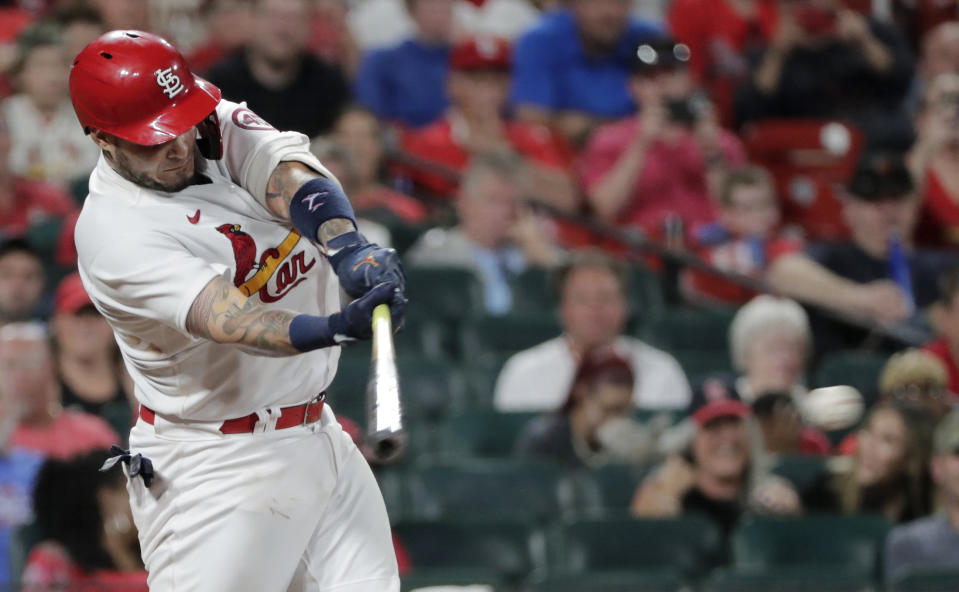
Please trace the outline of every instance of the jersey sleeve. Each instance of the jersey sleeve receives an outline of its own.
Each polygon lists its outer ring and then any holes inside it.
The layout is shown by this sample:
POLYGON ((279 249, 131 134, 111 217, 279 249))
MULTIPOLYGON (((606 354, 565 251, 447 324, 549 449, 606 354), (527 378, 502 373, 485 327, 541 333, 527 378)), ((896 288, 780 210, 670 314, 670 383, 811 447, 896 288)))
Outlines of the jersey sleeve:
POLYGON ((113 244, 101 248, 87 259, 81 252, 80 271, 83 282, 92 299, 104 314, 115 318, 130 316, 159 322, 186 335, 186 318, 192 304, 204 287, 221 273, 201 258, 189 252, 185 246, 169 234, 153 231, 137 237, 114 237, 113 244), (124 245, 118 249, 112 245, 124 245))
POLYGON ((303 134, 291 131, 283 132, 277 130, 249 109, 245 103, 235 103, 222 99, 216 109, 223 142, 223 159, 232 179, 244 188, 262 205, 266 206, 265 199, 267 184, 278 163, 286 161, 300 162, 330 179, 337 180, 309 150, 309 138, 303 134))

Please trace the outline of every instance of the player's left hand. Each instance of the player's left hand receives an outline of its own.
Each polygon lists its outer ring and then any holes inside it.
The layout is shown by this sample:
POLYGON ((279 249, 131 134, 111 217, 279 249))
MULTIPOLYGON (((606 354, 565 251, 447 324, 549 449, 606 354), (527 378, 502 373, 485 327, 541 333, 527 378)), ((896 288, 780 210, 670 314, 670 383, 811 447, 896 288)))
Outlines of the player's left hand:
POLYGON ((405 290, 405 274, 399 257, 394 249, 381 247, 368 241, 360 232, 349 232, 331 239, 327 244, 328 258, 340 280, 341 285, 350 297, 359 298, 371 290, 374 286, 384 283, 391 283, 395 285, 401 298, 405 290))

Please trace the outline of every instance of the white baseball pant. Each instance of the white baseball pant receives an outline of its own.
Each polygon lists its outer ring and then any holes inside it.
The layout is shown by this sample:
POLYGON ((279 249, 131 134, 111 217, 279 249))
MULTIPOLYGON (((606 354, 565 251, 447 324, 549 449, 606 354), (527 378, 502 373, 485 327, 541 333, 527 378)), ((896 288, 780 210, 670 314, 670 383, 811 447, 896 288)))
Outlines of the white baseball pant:
POLYGON ((127 480, 132 509, 152 592, 399 592, 400 582, 385 505, 368 464, 326 406, 319 421, 306 426, 244 434, 222 435, 218 423, 176 423, 157 416, 153 426, 139 419, 131 431, 130 450, 153 460, 156 479, 148 490, 140 476, 127 480))

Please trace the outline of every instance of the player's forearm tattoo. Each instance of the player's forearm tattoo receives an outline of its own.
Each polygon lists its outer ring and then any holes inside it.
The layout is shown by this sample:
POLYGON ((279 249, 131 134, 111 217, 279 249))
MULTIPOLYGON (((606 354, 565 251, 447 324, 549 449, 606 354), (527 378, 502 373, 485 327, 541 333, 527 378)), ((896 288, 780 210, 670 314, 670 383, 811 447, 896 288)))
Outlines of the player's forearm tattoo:
POLYGON ((229 343, 246 345, 269 355, 289 355, 300 353, 290 344, 289 329, 294 313, 282 310, 269 309, 247 297, 229 282, 221 277, 216 277, 204 288, 194 302, 188 314, 186 325, 189 332, 194 335, 207 338, 219 343, 229 343))
MULTIPOLYGON (((279 163, 272 173, 267 185, 266 194, 267 201, 272 202, 271 210, 278 213, 284 218, 289 219, 289 206, 295 194, 304 183, 321 176, 319 174, 300 162, 291 161, 279 163)), ((343 218, 335 218, 325 222, 319 227, 319 236, 312 239, 319 238, 320 242, 325 245, 329 240, 342 234, 356 230, 353 221, 343 218)))

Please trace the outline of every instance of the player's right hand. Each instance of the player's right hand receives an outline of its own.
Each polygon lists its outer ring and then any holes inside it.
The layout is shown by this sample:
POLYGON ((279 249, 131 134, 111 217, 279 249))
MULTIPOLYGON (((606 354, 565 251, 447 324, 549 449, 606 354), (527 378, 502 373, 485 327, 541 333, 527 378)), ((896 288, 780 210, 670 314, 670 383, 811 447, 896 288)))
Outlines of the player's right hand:
POLYGON ((374 308, 380 304, 389 304, 393 323, 396 327, 401 327, 405 313, 406 300, 396 283, 389 282, 376 285, 364 295, 348 304, 341 312, 330 316, 330 326, 337 338, 338 343, 348 342, 358 340, 369 340, 372 336, 372 316, 374 308))

